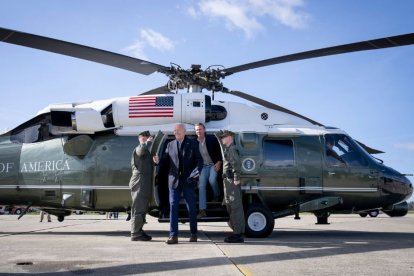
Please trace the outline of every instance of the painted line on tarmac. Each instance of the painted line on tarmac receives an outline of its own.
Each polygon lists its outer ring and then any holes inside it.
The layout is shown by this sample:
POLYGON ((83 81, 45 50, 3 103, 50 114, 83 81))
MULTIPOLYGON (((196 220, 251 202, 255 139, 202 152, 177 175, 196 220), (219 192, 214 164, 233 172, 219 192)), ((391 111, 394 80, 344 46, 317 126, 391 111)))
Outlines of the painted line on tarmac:
POLYGON ((252 276, 253 274, 245 267, 239 264, 238 264, 222 250, 222 249, 208 234, 208 233, 203 231, 203 232, 210 241, 219 249, 222 253, 236 268, 238 270, 245 276, 252 276))
MULTIPOLYGON (((18 232, 3 234, 2 235, 0 231, 0 238, 5 237, 17 235, 28 234, 32 233, 41 232, 48 230, 63 228, 68 227, 81 225, 79 224, 67 224, 69 225, 55 226, 39 229, 22 232, 18 232)), ((96 222, 90 222, 93 223, 98 223, 96 222)))

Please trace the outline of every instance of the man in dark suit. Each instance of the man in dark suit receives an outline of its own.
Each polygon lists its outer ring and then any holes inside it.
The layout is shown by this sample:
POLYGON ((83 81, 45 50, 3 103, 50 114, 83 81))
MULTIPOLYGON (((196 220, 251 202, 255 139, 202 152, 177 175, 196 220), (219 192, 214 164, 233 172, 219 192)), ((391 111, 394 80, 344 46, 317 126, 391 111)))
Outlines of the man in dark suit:
POLYGON ((197 242, 197 216, 195 203, 194 192, 197 183, 191 179, 190 175, 196 170, 201 171, 203 164, 203 160, 200 154, 198 144, 196 140, 189 139, 185 136, 186 132, 185 124, 176 124, 174 127, 174 134, 176 139, 168 143, 165 152, 160 161, 156 156, 153 161, 160 164, 160 166, 169 166, 168 177, 169 190, 170 212, 170 232, 169 239, 165 242, 168 244, 174 244, 178 243, 178 218, 179 204, 181 197, 181 193, 184 196, 186 203, 190 221, 190 231, 191 233, 190 242, 197 242))

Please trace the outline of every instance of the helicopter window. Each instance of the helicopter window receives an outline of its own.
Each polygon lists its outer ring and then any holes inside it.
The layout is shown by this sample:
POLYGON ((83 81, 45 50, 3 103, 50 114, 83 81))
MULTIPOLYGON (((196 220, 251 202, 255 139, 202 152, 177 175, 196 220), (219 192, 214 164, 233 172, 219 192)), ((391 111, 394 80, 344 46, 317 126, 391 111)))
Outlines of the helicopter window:
POLYGON ((225 108, 225 107, 218 105, 212 105, 211 108, 206 108, 206 121, 217 121, 225 119, 227 116, 227 111, 225 108))
POLYGON ((42 124, 38 124, 31 126, 27 127, 21 131, 16 133, 11 136, 11 141, 17 143, 31 143, 49 140, 49 139, 53 138, 52 134, 50 132, 49 125, 45 123, 40 123, 42 124))
POLYGON ((38 124, 36 125, 30 126, 16 133, 12 134, 11 139, 12 142, 19 143, 32 143, 37 141, 38 140, 40 124, 38 124))
POLYGON ((272 168, 291 167, 295 166, 294 155, 293 142, 290 140, 264 140, 264 161, 263 166, 266 168, 272 168))
POLYGON ((44 141, 53 138, 50 132, 50 126, 51 128, 50 122, 51 120, 50 113, 44 113, 46 114, 41 114, 35 117, 24 123, 12 130, 10 138, 11 142, 16 143, 31 143, 35 142, 44 141))
POLYGON ((368 165, 368 163, 361 153, 350 138, 344 135, 340 135, 338 134, 334 135, 328 134, 330 135, 325 135, 326 151, 326 161, 329 166, 339 166, 347 164, 352 167, 364 167, 368 165))

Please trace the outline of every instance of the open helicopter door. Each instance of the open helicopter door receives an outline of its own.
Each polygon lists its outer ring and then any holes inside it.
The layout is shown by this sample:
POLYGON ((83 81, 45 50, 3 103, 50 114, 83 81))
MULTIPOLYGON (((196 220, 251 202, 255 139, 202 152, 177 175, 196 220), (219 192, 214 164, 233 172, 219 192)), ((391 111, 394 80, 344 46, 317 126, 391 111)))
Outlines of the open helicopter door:
MULTIPOLYGON (((152 193, 153 195, 150 201, 150 206, 164 207, 164 203, 168 205, 168 180, 165 179, 166 172, 160 172, 159 166, 154 166, 153 179, 153 189, 152 193)), ((153 142, 150 149, 151 155, 152 156, 158 155, 160 159, 164 149, 165 142, 167 137, 163 132, 159 131, 154 137, 153 142)))
MULTIPOLYGON (((239 133, 235 133, 234 144, 240 156, 241 168, 242 182, 241 182, 243 193, 253 194, 257 194, 259 190, 257 189, 260 185, 260 178, 258 174, 260 166, 261 150, 261 143, 262 135, 255 132, 243 132, 239 133)), ((224 158, 224 145, 223 145, 220 137, 223 132, 216 132, 215 135, 219 141, 222 152, 223 160, 224 158)))
MULTIPOLYGON (((236 149, 239 154, 241 166, 241 187, 243 194, 243 206, 245 214, 246 230, 245 235, 251 237, 266 237, 273 231, 274 225, 274 218, 271 209, 273 201, 271 196, 275 196, 274 178, 275 174, 270 170, 263 170, 263 149, 262 145, 265 135, 255 132, 240 132, 235 134, 234 141, 236 149)), ((287 173, 285 176, 289 176, 287 173)), ((224 150, 223 155, 224 158, 224 150)))

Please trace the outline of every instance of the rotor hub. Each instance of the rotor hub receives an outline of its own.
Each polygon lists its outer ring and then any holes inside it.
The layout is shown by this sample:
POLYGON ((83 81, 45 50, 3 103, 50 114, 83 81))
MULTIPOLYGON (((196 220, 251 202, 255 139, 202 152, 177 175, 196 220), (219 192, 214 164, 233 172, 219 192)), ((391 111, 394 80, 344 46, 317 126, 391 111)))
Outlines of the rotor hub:
POLYGON ((206 89, 206 90, 215 92, 223 90, 223 85, 220 80, 225 77, 223 70, 224 67, 220 66, 221 68, 210 66, 204 70, 201 69, 201 65, 193 64, 190 69, 183 69, 179 66, 175 64, 171 64, 170 69, 166 72, 162 72, 169 76, 169 80, 167 86, 169 90, 188 89, 192 87, 200 87, 196 90, 200 93, 202 89, 206 89))

